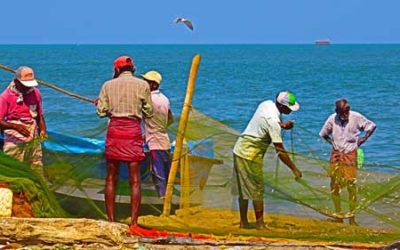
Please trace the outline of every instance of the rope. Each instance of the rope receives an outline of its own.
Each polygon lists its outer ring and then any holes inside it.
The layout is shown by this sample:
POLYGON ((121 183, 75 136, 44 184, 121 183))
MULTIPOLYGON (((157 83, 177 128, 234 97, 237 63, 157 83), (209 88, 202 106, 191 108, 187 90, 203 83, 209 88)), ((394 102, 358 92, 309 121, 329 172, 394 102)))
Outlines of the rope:
MULTIPOLYGON (((85 97, 69 91, 63 89, 47 82, 40 80, 36 79, 39 84, 55 90, 72 97, 88 102, 93 103, 95 103, 95 100, 85 97)), ((17 71, 7 66, 0 64, 0 69, 14 73, 17 71)))

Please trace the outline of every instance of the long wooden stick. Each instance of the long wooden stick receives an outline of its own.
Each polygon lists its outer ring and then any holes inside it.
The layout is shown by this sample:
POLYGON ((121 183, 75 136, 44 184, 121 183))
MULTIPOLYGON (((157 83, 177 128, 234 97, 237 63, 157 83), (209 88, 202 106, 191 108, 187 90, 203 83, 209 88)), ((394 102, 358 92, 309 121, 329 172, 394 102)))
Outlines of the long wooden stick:
MULTIPOLYGON (((51 88, 62 93, 70 96, 87 102, 94 103, 95 103, 95 100, 85 97, 69 91, 63 89, 47 82, 40 80, 37 79, 37 82, 41 85, 51 88)), ((14 73, 17 71, 13 69, 4 65, 0 64, 0 69, 1 69, 14 73)))
POLYGON ((185 134, 188 119, 195 87, 195 82, 200 63, 201 57, 200 55, 196 55, 193 59, 189 76, 186 93, 185 99, 179 124, 174 153, 169 176, 168 181, 164 203, 163 211, 163 215, 167 216, 170 215, 171 208, 171 204, 173 192, 173 188, 178 167, 181 156, 182 150, 183 141, 185 134))

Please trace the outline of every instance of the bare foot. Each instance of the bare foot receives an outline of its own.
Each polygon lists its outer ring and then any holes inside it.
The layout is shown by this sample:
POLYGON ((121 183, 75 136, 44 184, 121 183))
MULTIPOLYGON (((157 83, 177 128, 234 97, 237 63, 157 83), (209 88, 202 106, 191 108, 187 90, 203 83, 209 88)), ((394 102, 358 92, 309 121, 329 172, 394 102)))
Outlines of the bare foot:
POLYGON ((330 218, 328 219, 327 220, 327 221, 337 223, 344 223, 343 219, 341 218, 330 218))
POLYGON ((247 222, 242 222, 241 220, 239 228, 243 229, 247 229, 251 228, 250 224, 247 222))
POLYGON ((350 217, 349 220, 349 224, 354 226, 358 226, 358 224, 356 222, 354 217, 350 217))
POLYGON ((266 230, 267 229, 265 225, 264 221, 257 221, 256 224, 256 230, 266 230))

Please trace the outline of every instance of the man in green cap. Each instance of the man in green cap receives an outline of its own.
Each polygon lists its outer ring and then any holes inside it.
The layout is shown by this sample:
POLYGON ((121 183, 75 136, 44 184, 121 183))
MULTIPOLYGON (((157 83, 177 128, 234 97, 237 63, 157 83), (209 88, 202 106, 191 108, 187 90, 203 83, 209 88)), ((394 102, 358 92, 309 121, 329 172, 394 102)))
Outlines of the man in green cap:
POLYGON ((276 103, 270 100, 262 102, 258 107, 243 133, 241 134, 236 143, 233 151, 234 161, 234 180, 237 181, 237 190, 233 188, 233 193, 239 195, 240 223, 240 228, 248 228, 249 224, 247 216, 248 206, 248 200, 252 199, 256 220, 256 229, 260 230, 265 229, 263 217, 264 207, 264 189, 263 166, 263 159, 268 146, 273 143, 279 158, 284 163, 292 170, 296 178, 300 178, 302 174, 290 158, 284 147, 281 135, 281 129, 291 129, 293 126, 293 122, 289 121, 285 123, 281 121, 281 114, 289 114, 293 111, 296 111, 301 107, 296 101, 294 94, 288 91, 279 92, 276 98, 276 103))

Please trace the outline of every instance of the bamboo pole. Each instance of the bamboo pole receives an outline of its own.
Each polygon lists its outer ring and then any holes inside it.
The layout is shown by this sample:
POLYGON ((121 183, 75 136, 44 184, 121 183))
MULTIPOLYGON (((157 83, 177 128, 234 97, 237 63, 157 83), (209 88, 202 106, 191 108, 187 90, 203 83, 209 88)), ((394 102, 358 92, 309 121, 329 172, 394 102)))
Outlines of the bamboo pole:
POLYGON ((183 140, 185 135, 186 128, 193 97, 195 86, 195 82, 200 63, 201 57, 200 55, 196 55, 193 59, 190 71, 187 87, 185 99, 178 128, 178 132, 176 138, 176 142, 169 176, 164 203, 163 211, 163 215, 166 216, 170 215, 171 208, 171 204, 173 192, 173 187, 179 163, 181 157, 183 140))
MULTIPOLYGON (((51 88, 62 93, 70 96, 87 102, 94 103, 95 103, 95 100, 85 97, 69 91, 63 89, 47 82, 40 80, 37 79, 37 82, 41 85, 51 88)), ((7 66, 0 64, 0 69, 14 73, 17 71, 7 66)))
POLYGON ((188 146, 185 139, 184 138, 183 149, 183 150, 180 161, 180 178, 181 176, 180 183, 180 208, 189 208, 190 204, 190 174, 189 151, 188 146))

